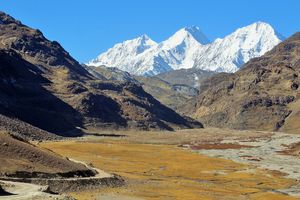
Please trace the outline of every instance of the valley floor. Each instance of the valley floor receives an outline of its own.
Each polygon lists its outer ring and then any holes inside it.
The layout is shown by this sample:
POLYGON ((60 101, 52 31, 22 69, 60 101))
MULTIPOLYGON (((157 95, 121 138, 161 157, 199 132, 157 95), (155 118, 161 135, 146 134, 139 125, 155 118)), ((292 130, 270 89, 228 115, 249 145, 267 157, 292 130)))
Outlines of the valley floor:
POLYGON ((292 143, 300 141, 300 137, 290 138, 283 138, 274 133, 251 131, 238 131, 214 129, 208 129, 178 131, 174 133, 166 132, 103 132, 93 131, 89 136, 72 140, 40 143, 39 145, 67 157, 88 163, 109 173, 115 173, 125 178, 126 185, 122 187, 108 188, 75 192, 68 194, 78 199, 121 200, 171 200, 175 199, 198 200, 214 199, 219 200, 249 199, 268 200, 279 200, 300 199, 297 192, 298 178, 295 174, 300 174, 300 165, 293 165, 299 158, 282 152, 292 143), (276 168, 269 167, 267 162, 263 162, 268 158, 261 156, 263 152, 270 156, 270 160, 280 154, 286 159, 282 170, 279 162, 275 163, 276 168), (290 161, 293 167, 286 169, 290 161), (272 148, 267 144, 274 144, 272 148), (258 156, 255 152, 262 152, 258 156), (252 153, 251 158, 247 153, 252 153), (291 170, 291 174, 286 173, 291 170))

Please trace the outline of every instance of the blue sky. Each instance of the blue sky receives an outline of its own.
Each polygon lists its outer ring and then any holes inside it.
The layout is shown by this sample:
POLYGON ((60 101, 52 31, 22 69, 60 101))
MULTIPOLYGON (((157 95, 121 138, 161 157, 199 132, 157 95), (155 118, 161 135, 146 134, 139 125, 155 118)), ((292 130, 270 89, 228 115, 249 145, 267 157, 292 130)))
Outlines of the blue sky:
POLYGON ((218 37, 222 37, 232 32, 237 28, 250 24, 257 21, 262 21, 270 23, 278 32, 287 37, 300 30, 300 0, 253 0, 249 1, 233 0, 211 0, 207 1, 195 0, 114 0, 5 0, 1 0, 1 10, 20 20, 25 24, 41 30, 48 39, 59 41, 66 50, 74 57, 81 62, 85 62, 95 57, 102 52, 113 46, 115 43, 134 38, 145 33, 154 40, 158 42, 167 38, 179 29, 186 26, 194 25, 199 26, 209 39, 213 40, 218 37))

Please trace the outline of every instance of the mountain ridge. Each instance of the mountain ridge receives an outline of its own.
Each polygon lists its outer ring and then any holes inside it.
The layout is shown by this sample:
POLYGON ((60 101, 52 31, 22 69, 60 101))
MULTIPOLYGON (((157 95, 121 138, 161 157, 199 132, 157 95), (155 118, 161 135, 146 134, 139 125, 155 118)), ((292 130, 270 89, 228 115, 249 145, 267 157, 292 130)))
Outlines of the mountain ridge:
MULTIPOLYGON (((162 104, 143 90, 141 86, 134 83, 124 83, 117 80, 107 80, 104 76, 100 78, 94 75, 77 61, 56 41, 51 41, 44 37, 41 31, 29 27, 14 19, 10 16, 2 12, 0 18, 4 22, 0 26, 0 104, 0 115, 6 116, 5 123, 0 123, 0 129, 10 129, 9 125, 20 121, 48 132, 64 136, 77 136, 82 134, 82 130, 87 128, 110 129, 136 129, 151 130, 155 129, 170 130, 181 128, 203 127, 200 123, 179 114, 162 104)), ((139 42, 143 43, 147 39, 144 35, 139 42)))
POLYGON ((203 82, 200 88, 201 92, 196 99, 192 100, 181 109, 182 112, 202 121, 206 126, 222 127, 238 129, 248 129, 268 131, 282 131, 292 133, 299 133, 300 128, 299 124, 300 114, 300 98, 299 88, 300 82, 299 78, 300 72, 300 31, 276 46, 264 55, 257 58, 253 58, 249 61, 237 72, 230 74, 221 73, 213 76, 203 82))
POLYGON ((211 42, 207 38, 197 26, 186 27, 179 30, 166 40, 159 43, 153 42, 151 47, 141 53, 131 52, 132 48, 137 48, 138 46, 127 47, 121 49, 116 46, 121 45, 137 39, 126 41, 118 44, 101 54, 95 59, 86 64, 90 66, 94 66, 104 65, 108 67, 116 67, 124 71, 137 75, 142 75, 151 76, 170 71, 180 69, 198 68, 204 70, 220 72, 235 72, 246 62, 252 58, 260 56, 270 50, 284 38, 273 29, 271 25, 260 21, 238 29, 221 39, 219 38, 211 42), (122 57, 122 52, 127 57, 122 57))

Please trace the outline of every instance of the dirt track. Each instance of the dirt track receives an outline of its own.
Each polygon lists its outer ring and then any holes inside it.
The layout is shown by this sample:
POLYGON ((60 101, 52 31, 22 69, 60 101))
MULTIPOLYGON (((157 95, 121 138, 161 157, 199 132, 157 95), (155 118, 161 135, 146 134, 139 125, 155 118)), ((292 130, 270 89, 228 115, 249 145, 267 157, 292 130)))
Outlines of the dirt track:
POLYGON ((99 169, 90 166, 84 162, 73 159, 68 159, 71 161, 85 165, 88 168, 97 172, 96 176, 90 177, 66 178, 57 179, 53 178, 49 179, 29 178, 9 178, 5 179, 11 181, 2 181, 5 185, 9 185, 12 187, 7 187, 5 190, 13 195, 2 196, 1 199, 10 199, 25 200, 32 199, 36 200, 49 199, 59 198, 64 196, 56 195, 51 195, 42 191, 48 187, 51 191, 58 192, 62 190, 68 190, 79 189, 83 187, 90 187, 88 188, 110 185, 122 185, 123 180, 118 177, 116 177, 99 169), (33 184, 35 183, 41 183, 39 184, 33 184), (41 186, 45 184, 47 186, 41 186), (87 185, 90 184, 90 186, 87 185))
POLYGON ((5 196, 1 196, 1 200, 26 200, 30 199, 39 200, 45 199, 49 200, 54 199, 59 197, 59 195, 52 195, 45 193, 41 191, 44 187, 39 185, 26 183, 17 182, 13 182, 5 181, 4 183, 8 185, 11 185, 11 187, 6 187, 6 191, 12 193, 12 195, 5 196))

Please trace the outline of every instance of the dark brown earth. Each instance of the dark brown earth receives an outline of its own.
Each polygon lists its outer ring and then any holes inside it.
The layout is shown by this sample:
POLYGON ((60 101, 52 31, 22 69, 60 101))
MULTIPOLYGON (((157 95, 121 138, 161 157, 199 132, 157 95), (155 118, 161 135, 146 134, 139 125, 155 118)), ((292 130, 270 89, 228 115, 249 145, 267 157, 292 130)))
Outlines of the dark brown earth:
POLYGON ((219 74, 212 77, 202 84, 200 91, 202 91, 200 95, 181 109, 185 113, 200 120, 207 126, 226 127, 237 129, 273 130, 294 133, 299 133, 300 127, 299 118, 300 120, 300 103, 299 99, 300 95, 299 88, 300 81, 299 77, 300 73, 300 33, 297 33, 292 36, 261 57, 253 59, 244 65, 242 69, 233 74, 219 74))
POLYGON ((29 141, 33 140, 37 141, 46 140, 58 140, 63 138, 48 132, 22 121, 15 118, 6 117, 6 116, 0 114, 0 131, 4 132, 8 132, 9 134, 14 136, 23 140, 29 141))
MULTIPOLYGON (((180 115, 171 109, 165 106, 144 91, 142 87, 134 83, 105 80, 101 80, 90 73, 74 59, 62 48, 58 42, 47 40, 40 31, 28 27, 6 14, 1 12, 0 19, 3 23, 0 26, 0 103, 0 114, 6 117, 18 120, 48 132, 64 136, 77 136, 82 134, 80 129, 89 128, 116 129, 137 129, 150 130, 154 129, 171 130, 182 128, 187 128, 202 127, 202 124, 194 120, 180 115)), ((7 123, 1 123, 0 125, 6 129, 7 123)))
POLYGON ((58 155, 46 150, 41 149, 29 143, 21 141, 7 134, 2 132, 0 135, 0 152, 1 156, 0 169, 0 176, 21 177, 25 178, 28 177, 32 178, 37 177, 53 177, 51 178, 60 177, 71 177, 76 175, 79 176, 88 176, 95 175, 83 165, 72 162, 58 155))

